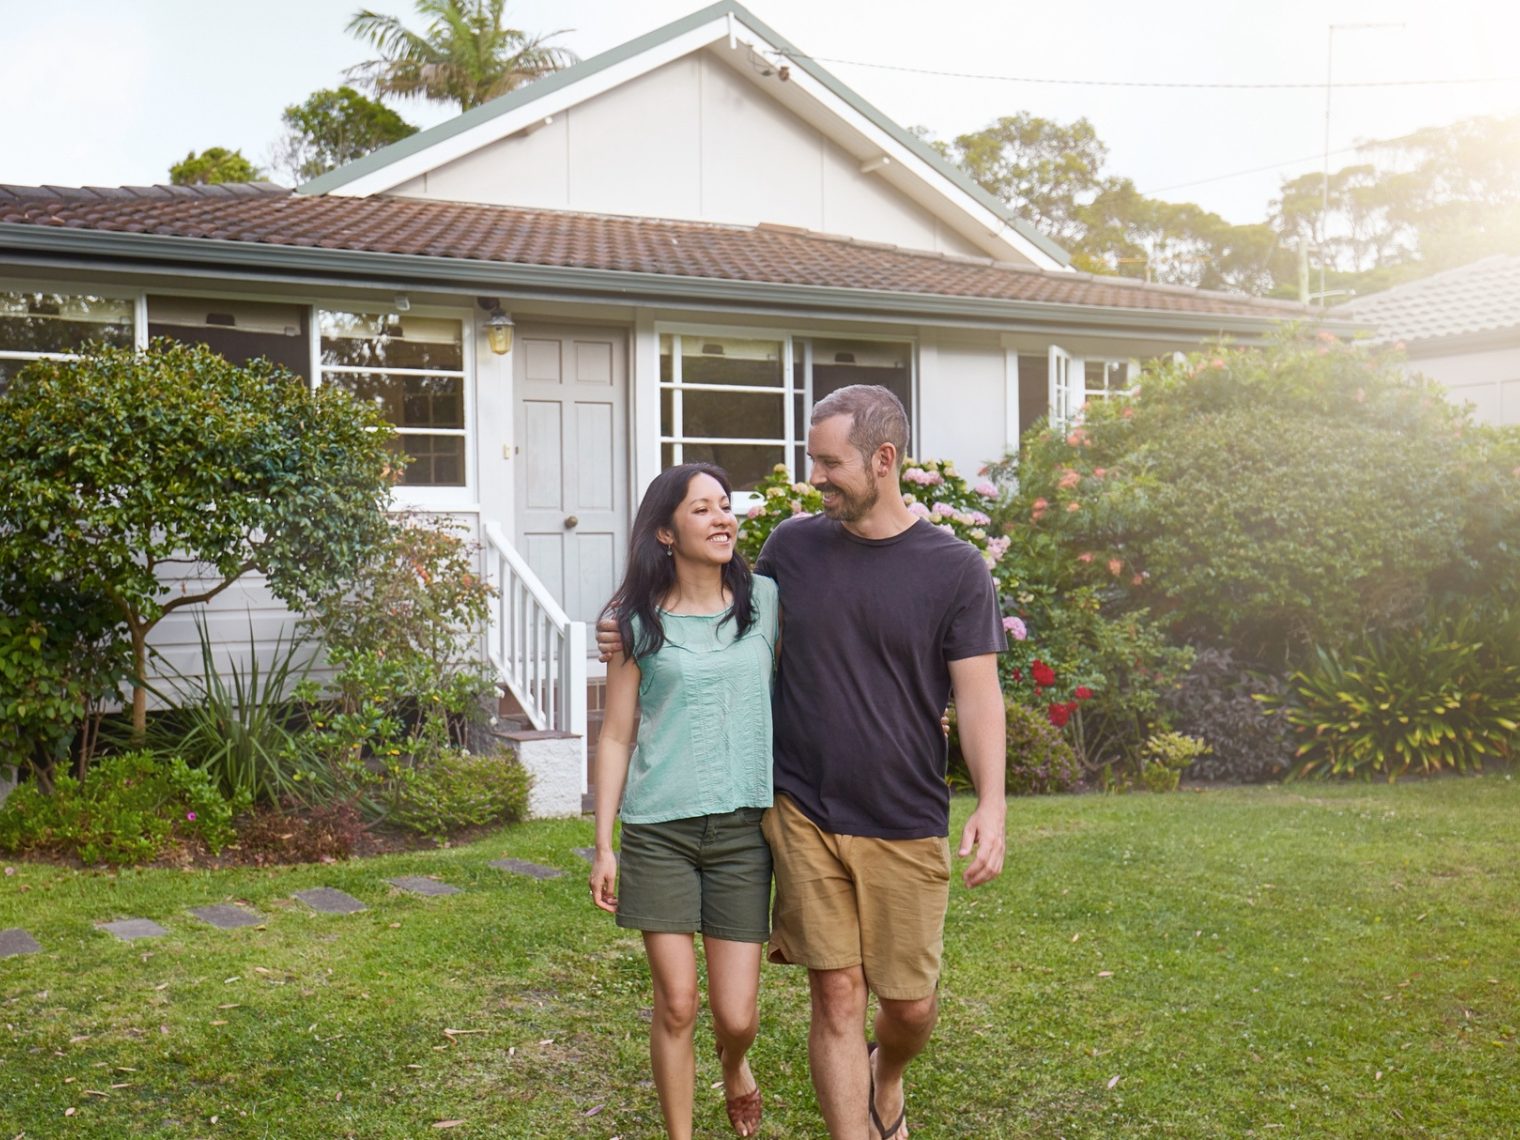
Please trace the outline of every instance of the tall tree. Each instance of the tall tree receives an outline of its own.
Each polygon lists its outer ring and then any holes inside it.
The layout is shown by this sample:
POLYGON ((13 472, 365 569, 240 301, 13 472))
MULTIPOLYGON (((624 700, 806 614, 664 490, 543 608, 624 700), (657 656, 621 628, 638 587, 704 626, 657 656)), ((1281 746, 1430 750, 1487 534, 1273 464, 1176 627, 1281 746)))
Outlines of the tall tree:
POLYGON ((983 130, 958 136, 944 153, 969 173, 987 191, 1004 201, 1055 241, 1070 245, 1079 244, 1086 228, 1079 215, 1081 208, 1091 203, 1109 184, 1101 172, 1108 153, 1089 120, 1080 118, 1068 126, 1023 112, 1001 118, 983 130))
POLYGON ((564 30, 538 35, 503 26, 505 0, 414 0, 417 12, 427 23, 423 34, 410 30, 396 17, 361 9, 346 26, 351 34, 370 43, 380 56, 349 69, 347 75, 366 84, 379 96, 421 97, 435 102, 454 102, 464 111, 511 91, 525 83, 573 64, 578 58, 567 49, 547 44, 547 40, 562 34, 564 30))
POLYGON ((370 99, 348 86, 316 91, 304 103, 287 106, 281 116, 286 132, 275 148, 275 166, 295 183, 307 181, 415 133, 418 128, 378 101, 370 99))
POLYGON ((231 150, 221 147, 211 147, 198 154, 193 151, 189 152, 184 160, 171 166, 169 173, 172 185, 218 184, 256 181, 260 176, 260 171, 238 150, 231 150))

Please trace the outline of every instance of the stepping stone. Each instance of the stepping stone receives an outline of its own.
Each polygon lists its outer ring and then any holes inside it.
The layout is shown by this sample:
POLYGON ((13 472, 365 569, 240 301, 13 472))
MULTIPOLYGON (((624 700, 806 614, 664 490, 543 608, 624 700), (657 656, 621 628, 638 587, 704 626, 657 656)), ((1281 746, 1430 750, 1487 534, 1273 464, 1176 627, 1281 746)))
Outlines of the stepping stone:
POLYGON ((98 928, 112 934, 119 939, 125 941, 166 935, 168 931, 153 921, 145 919, 129 919, 106 923, 96 924, 98 928))
POLYGON ((319 913, 342 914, 355 913, 366 909, 365 905, 357 899, 342 891, 332 888, 321 887, 295 892, 293 896, 319 913))
POLYGON ((402 890, 426 896, 443 896, 461 893, 460 888, 430 878, 418 876, 406 876, 385 880, 402 890))
POLYGON ((505 858, 489 862, 488 866, 540 880, 554 879, 563 876, 564 872, 558 869, 511 858, 505 858))
POLYGON ((189 913, 198 918, 220 929, 230 929, 260 925, 266 921, 264 917, 251 909, 237 905, 217 904, 198 908, 190 908, 189 913))
POLYGON ((20 928, 0 930, 0 958, 40 952, 42 948, 32 937, 28 932, 20 928))

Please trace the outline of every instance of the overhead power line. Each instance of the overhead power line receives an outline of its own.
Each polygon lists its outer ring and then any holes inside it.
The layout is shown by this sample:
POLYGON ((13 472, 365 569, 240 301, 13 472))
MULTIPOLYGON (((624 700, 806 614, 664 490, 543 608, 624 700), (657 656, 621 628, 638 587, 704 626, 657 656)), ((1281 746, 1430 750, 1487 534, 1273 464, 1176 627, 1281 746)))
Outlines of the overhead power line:
MULTIPOLYGON (((1131 88, 1232 90, 1326 90, 1327 84, 1323 82, 1287 82, 1265 83, 1137 81, 1019 76, 958 72, 837 58, 798 55, 793 57, 828 64, 852 66, 940 77, 1038 85, 1131 88)), ((1335 82, 1327 85, 1333 89, 1474 85, 1494 83, 1510 83, 1520 81, 1520 75, 1505 76, 1461 77, 1335 82)))
MULTIPOLYGON (((1170 191, 1192 187, 1243 176, 1271 171, 1309 161, 1318 162, 1325 157, 1324 152, 1318 152, 1314 154, 1258 167, 1203 178, 1183 183, 1170 185, 1142 191, 1144 196, 1149 197, 1170 191)), ((1339 156, 1358 152, 1367 149, 1362 145, 1354 145, 1329 152, 1333 156, 1339 156)))

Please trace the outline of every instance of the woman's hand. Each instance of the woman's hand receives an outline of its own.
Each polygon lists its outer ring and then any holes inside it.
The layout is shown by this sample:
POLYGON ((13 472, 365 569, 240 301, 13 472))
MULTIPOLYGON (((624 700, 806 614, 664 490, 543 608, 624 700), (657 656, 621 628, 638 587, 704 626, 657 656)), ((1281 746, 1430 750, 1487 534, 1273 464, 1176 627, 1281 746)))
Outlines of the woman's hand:
POLYGON ((617 906, 616 885, 618 866, 616 857, 611 850, 596 852, 593 859, 589 882, 592 899, 596 906, 610 913, 616 913, 617 906))

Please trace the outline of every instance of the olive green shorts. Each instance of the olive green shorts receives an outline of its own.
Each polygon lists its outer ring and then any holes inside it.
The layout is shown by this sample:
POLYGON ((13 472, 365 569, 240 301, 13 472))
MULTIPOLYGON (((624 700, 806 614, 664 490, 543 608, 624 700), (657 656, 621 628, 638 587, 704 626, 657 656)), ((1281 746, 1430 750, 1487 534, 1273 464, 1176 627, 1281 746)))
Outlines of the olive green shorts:
POLYGON ((762 808, 744 808, 733 812, 648 824, 623 824, 622 831, 616 925, 648 932, 692 933, 737 942, 762 943, 768 939, 772 865, 771 851, 761 831, 762 808))
POLYGON ((824 833, 787 797, 779 794, 764 820, 764 831, 775 853, 776 898, 769 960, 824 971, 862 967, 867 984, 879 997, 910 1002, 934 995, 940 974, 951 865, 947 838, 939 837, 899 840, 824 833))

